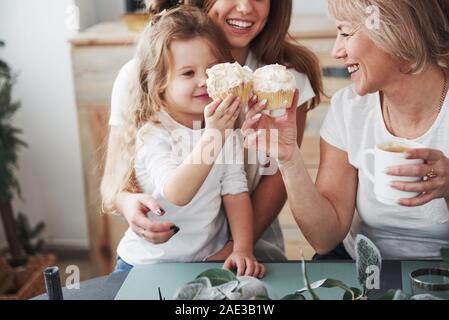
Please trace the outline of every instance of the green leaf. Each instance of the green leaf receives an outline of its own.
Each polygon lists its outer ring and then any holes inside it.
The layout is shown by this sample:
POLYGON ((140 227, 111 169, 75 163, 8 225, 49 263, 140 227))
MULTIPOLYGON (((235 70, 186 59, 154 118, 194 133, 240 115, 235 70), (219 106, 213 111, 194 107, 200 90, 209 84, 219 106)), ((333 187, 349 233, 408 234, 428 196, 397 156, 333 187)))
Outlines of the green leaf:
POLYGON ((232 281, 228 282, 216 287, 218 291, 219 290, 221 292, 227 297, 236 290, 239 284, 239 281, 235 280, 237 281, 232 281))
MULTIPOLYGON (((305 292, 310 291, 309 287, 313 290, 317 289, 321 287, 326 288, 339 288, 345 291, 345 294, 348 294, 349 298, 349 299, 346 300, 353 300, 357 297, 352 289, 341 281, 333 279, 325 279, 318 281, 311 284, 307 287, 297 291, 297 293, 301 293, 305 292)), ((361 291, 357 289, 359 292, 361 291)))
POLYGON ((30 234, 30 237, 33 238, 37 237, 45 228, 45 223, 41 221, 35 226, 30 234))
POLYGON ((213 286, 212 285, 210 279, 206 277, 199 277, 201 278, 196 278, 195 280, 188 283, 186 284, 201 284, 208 288, 213 286))
POLYGON ((261 295, 260 295, 253 297, 252 301, 253 300, 264 301, 270 301, 268 300, 272 301, 271 300, 268 296, 261 295))
POLYGON ((410 300, 444 300, 444 299, 434 296, 430 294, 419 294, 421 295, 416 295, 411 297, 410 300))
POLYGON ((306 298, 301 294, 297 292, 295 292, 295 293, 287 295, 280 299, 281 300, 306 300, 306 298))
POLYGON ((448 268, 449 266, 449 248, 442 248, 441 251, 441 256, 443 261, 444 261, 448 268))
POLYGON ((203 283, 190 283, 182 287, 175 293, 174 300, 194 300, 195 298, 202 290, 206 288, 203 283))
POLYGON ((391 289, 388 291, 383 295, 379 298, 376 300, 410 300, 410 296, 399 289, 395 290, 396 289, 391 289))
POLYGON ((383 295, 376 300, 394 300, 395 295, 397 290, 391 289, 389 290, 383 295))
POLYGON ((209 279, 213 287, 222 285, 223 284, 232 281, 234 281, 238 280, 236 276, 231 271, 224 269, 209 269, 197 276, 197 279, 200 278, 204 277, 209 279))
POLYGON ((237 289, 241 294, 240 300, 248 300, 256 296, 268 296, 268 291, 264 283, 260 280, 256 278, 247 276, 241 276, 243 277, 238 277, 239 283, 237 289))
POLYGON ((352 292, 352 293, 346 290, 343 296, 343 300, 361 300, 359 299, 363 298, 363 293, 360 289, 355 287, 351 287, 350 289, 352 292))
POLYGON ((307 290, 311 295, 314 301, 315 300, 320 300, 319 296, 316 294, 310 284, 307 273, 306 264, 304 258, 302 258, 302 271, 304 283, 306 284, 307 290))
POLYGON ((365 295, 367 291, 366 285, 366 281, 368 277, 367 271, 369 267, 375 266, 381 270, 382 262, 382 258, 380 252, 373 242, 370 239, 360 234, 356 238, 355 242, 356 256, 356 266, 358 278, 360 284, 364 289, 363 291, 365 295))

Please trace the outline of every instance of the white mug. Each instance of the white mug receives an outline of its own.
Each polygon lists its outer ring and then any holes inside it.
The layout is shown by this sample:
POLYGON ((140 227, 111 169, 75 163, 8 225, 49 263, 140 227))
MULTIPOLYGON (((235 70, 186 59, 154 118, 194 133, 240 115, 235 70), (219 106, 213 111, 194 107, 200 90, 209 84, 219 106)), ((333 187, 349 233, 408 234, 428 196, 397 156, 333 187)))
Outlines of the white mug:
POLYGON ((402 191, 395 189, 390 186, 391 182, 395 181, 414 182, 422 180, 422 177, 407 177, 391 176, 386 173, 387 168, 394 166, 420 164, 424 163, 424 161, 420 159, 406 159, 406 151, 410 149, 423 148, 423 146, 419 144, 411 142, 402 142, 400 143, 394 142, 379 144, 375 149, 366 150, 362 155, 361 169, 364 173, 374 184, 374 192, 378 201, 388 205, 399 205, 398 200, 417 197, 420 193, 402 191), (374 175, 368 167, 368 155, 374 155, 374 175))

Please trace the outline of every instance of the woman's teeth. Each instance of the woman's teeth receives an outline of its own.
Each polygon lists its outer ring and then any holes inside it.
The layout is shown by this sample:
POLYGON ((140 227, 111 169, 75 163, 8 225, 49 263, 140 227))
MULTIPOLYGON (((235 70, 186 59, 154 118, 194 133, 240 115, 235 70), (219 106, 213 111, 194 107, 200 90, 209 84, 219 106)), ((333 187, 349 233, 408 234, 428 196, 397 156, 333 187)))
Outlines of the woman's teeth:
POLYGON ((228 20, 226 22, 233 27, 240 29, 245 29, 250 28, 253 24, 252 22, 248 22, 239 20, 235 20, 232 19, 228 20))
POLYGON ((348 68, 347 68, 349 73, 352 74, 356 72, 360 69, 359 65, 351 65, 353 66, 348 66, 348 68))

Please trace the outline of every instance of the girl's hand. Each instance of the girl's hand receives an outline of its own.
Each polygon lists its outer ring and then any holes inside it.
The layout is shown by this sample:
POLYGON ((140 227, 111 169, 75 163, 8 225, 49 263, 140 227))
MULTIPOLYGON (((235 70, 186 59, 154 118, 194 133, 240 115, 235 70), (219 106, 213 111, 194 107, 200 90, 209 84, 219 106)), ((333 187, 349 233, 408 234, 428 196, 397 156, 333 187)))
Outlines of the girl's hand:
POLYGON ((179 231, 179 228, 173 224, 168 222, 158 222, 150 220, 147 216, 148 212, 161 216, 165 214, 165 212, 154 199, 154 198, 146 194, 142 194, 122 193, 118 198, 119 209, 123 214, 132 230, 139 236, 151 243, 156 244, 166 243, 171 237, 179 231))
POLYGON ((296 90, 292 105, 282 117, 276 118, 261 112, 266 108, 266 101, 257 102, 253 97, 244 123, 242 129, 245 139, 244 144, 247 149, 254 149, 265 152, 268 156, 276 158, 280 162, 287 162, 292 156, 294 151, 297 146, 297 137, 296 116, 299 97, 299 92, 296 90), (271 143, 271 139, 277 136, 277 143, 271 143))
POLYGON ((420 159, 424 160, 424 164, 414 165, 406 165, 393 167, 389 168, 388 173, 393 176, 424 177, 423 181, 415 182, 393 182, 392 187, 402 191, 413 192, 418 192, 422 194, 412 199, 401 199, 399 204, 409 207, 421 206, 435 199, 444 198, 449 203, 449 160, 442 151, 431 149, 415 149, 407 152, 407 159, 420 159))
POLYGON ((240 252, 234 251, 226 260, 224 263, 223 268, 231 270, 237 269, 237 276, 250 276, 259 278, 263 278, 265 274, 265 267, 256 260, 252 253, 248 252, 240 252))
POLYGON ((241 111, 240 98, 236 97, 230 93, 224 100, 216 100, 207 106, 206 107, 204 113, 206 125, 206 129, 212 129, 219 130, 224 136, 226 129, 234 129, 235 122, 239 116, 241 111))

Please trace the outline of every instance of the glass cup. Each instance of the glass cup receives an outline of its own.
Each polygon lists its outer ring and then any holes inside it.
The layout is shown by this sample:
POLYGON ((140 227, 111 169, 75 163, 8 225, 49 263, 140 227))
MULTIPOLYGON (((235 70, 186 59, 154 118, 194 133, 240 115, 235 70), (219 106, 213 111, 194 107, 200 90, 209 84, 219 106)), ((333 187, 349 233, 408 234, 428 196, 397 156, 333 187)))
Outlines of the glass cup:
POLYGON ((412 295, 429 294, 442 299, 449 300, 449 270, 440 268, 422 268, 414 271, 410 273, 411 286, 412 290, 412 295))

